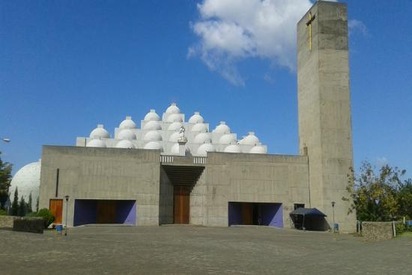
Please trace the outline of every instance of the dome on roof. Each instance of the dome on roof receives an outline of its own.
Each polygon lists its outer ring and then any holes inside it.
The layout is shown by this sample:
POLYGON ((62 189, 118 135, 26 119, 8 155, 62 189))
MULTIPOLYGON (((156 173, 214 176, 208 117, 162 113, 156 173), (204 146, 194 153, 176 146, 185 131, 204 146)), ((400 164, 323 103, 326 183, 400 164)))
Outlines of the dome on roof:
POLYGON ((252 147, 249 152, 250 153, 261 154, 265 154, 267 153, 267 149, 263 146, 261 145, 257 145, 253 147, 252 147))
POLYGON ((239 144, 252 145, 258 145, 260 143, 258 138, 255 136, 254 132, 249 132, 248 136, 244 137, 243 139, 239 141, 239 144))
POLYGON ((170 124, 168 128, 168 130, 173 131, 177 131, 184 125, 180 122, 174 122, 170 124))
POLYGON ((39 162, 34 162, 26 165, 19 170, 17 172, 11 180, 11 184, 9 190, 12 201, 16 186, 17 188, 19 200, 23 196, 26 203, 28 203, 30 195, 31 193, 32 200, 32 204, 31 206, 34 212, 36 210, 36 206, 37 200, 39 196, 40 176, 41 166, 41 161, 37 161, 39 162))
POLYGON ((144 125, 143 130, 161 130, 161 126, 159 121, 150 121, 148 122, 144 125))
POLYGON ((120 129, 134 129, 136 128, 136 124, 135 123, 131 118, 131 116, 126 116, 126 119, 121 122, 119 126, 120 129))
POLYGON ((193 141, 193 143, 201 144, 204 143, 211 143, 211 139, 209 133, 200 133, 196 135, 193 141))
POLYGON ((172 142, 176 142, 178 141, 180 136, 179 132, 177 132, 173 133, 171 136, 170 134, 169 141, 172 142))
POLYGON ((192 132, 208 132, 208 129, 206 124, 204 123, 196 123, 191 129, 192 132))
POLYGON ((240 145, 234 144, 230 144, 232 145, 228 145, 224 150, 224 152, 231 153, 240 153, 241 151, 240 147, 238 146, 240 145))
POLYGON ((145 121, 160 121, 160 116, 156 113, 154 109, 152 109, 145 115, 144 120, 145 121))
POLYGON ((162 137, 160 133, 158 131, 154 130, 147 132, 144 136, 143 140, 146 141, 162 141, 162 137))
POLYGON ((144 147, 144 149, 155 150, 159 150, 163 151, 162 145, 159 142, 155 141, 151 141, 147 143, 144 147))
POLYGON ((177 114, 173 113, 175 114, 170 114, 167 118, 167 122, 183 122, 182 116, 179 114, 177 114))
POLYGON ((122 140, 118 142, 115 147, 117 148, 134 149, 135 147, 133 143, 129 140, 122 140))
POLYGON ((167 108, 165 113, 168 114, 180 114, 180 110, 177 106, 176 103, 173 103, 167 108))
POLYGON ((194 115, 193 115, 190 117, 188 122, 191 123, 195 124, 196 123, 204 123, 204 119, 203 118, 200 114, 199 112, 195 112, 194 115))
POLYGON ((229 144, 236 143, 237 141, 234 135, 232 134, 225 134, 221 136, 219 140, 219 144, 229 144))
POLYGON ((124 129, 122 130, 121 130, 117 137, 117 139, 131 140, 135 140, 136 138, 136 134, 132 131, 134 130, 128 129, 124 129))
POLYGON ((215 151, 215 147, 211 144, 210 143, 207 143, 200 145, 198 149, 197 150, 197 154, 200 156, 206 156, 207 154, 207 152, 213 152, 215 151))
POLYGON ((230 133, 230 129, 223 120, 222 122, 221 120, 220 124, 212 131, 220 134, 228 134, 230 133))
POLYGON ((110 136, 107 130, 105 130, 103 125, 102 124, 98 124, 96 128, 90 133, 90 138, 98 139, 103 138, 109 138, 110 136))
POLYGON ((106 147, 106 145, 104 141, 100 139, 94 139, 90 140, 87 144, 86 147, 93 147, 102 148, 106 147))

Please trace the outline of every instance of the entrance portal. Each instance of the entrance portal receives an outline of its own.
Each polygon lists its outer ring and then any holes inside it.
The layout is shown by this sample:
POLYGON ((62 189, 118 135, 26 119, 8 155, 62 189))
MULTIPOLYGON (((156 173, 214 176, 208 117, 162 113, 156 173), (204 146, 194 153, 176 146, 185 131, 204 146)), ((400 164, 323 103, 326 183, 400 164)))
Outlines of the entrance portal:
POLYGON ((229 202, 229 226, 234 225, 261 225, 279 227, 283 227, 282 203, 264 203, 242 202, 229 202))
POLYGON ((181 185, 178 185, 174 186, 174 223, 177 224, 189 224, 190 208, 190 193, 191 189, 190 186, 181 185))
POLYGON ((132 200, 95 200, 75 199, 74 216, 74 226, 82 225, 87 224, 127 224, 136 225, 136 201, 132 200))
POLYGON ((62 224, 62 219, 63 203, 63 199, 50 199, 49 205, 49 209, 55 218, 53 223, 56 224, 62 224))

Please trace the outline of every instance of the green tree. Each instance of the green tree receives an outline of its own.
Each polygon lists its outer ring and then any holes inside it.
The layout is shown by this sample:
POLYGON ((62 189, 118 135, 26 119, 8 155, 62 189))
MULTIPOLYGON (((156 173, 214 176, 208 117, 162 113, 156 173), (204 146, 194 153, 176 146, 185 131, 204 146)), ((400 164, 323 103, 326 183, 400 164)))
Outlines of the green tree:
MULTIPOLYGON (((361 167, 359 175, 355 175, 353 170, 349 176, 349 180, 348 191, 350 192, 353 203, 349 211, 356 210, 357 220, 370 221, 390 221, 402 217, 412 201, 412 196, 408 196, 407 191, 411 190, 408 184, 409 180, 402 179, 406 172, 405 170, 401 170, 396 167, 392 167, 385 165, 378 169, 374 167, 368 162, 364 162, 361 167), (405 189, 403 197, 405 201, 402 203, 401 194, 403 189, 405 189), (404 205, 405 211, 402 211, 402 205, 404 205)), ((349 198, 343 198, 345 201, 349 198)))
POLYGON ((12 168, 12 164, 11 164, 7 162, 3 162, 1 158, 1 151, 0 153, 0 209, 4 209, 6 201, 7 201, 8 197, 9 188, 12 176, 11 177, 12 168))
POLYGON ((17 216, 19 213, 19 206, 18 193, 18 189, 17 186, 14 193, 14 197, 11 208, 11 213, 13 216, 17 216))
POLYGON ((22 196, 19 202, 18 215, 22 217, 26 215, 27 211, 27 203, 25 201, 24 197, 22 196))
POLYGON ((27 205, 27 213, 29 213, 33 212, 32 207, 32 193, 30 193, 27 205))
POLYGON ((408 219, 412 219, 412 180, 408 179, 399 190, 398 198, 399 206, 399 214, 404 217, 408 219))

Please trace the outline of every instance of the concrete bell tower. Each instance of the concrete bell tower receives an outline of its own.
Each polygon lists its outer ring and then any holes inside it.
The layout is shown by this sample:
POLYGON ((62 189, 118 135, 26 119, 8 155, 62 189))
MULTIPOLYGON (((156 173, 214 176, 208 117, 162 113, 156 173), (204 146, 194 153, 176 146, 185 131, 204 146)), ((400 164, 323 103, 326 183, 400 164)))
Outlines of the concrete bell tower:
POLYGON ((348 52, 348 32, 347 9, 345 4, 333 2, 317 1, 299 22, 297 27, 298 55, 298 95, 299 139, 300 153, 308 155, 309 165, 310 207, 316 207, 327 215, 327 221, 332 229, 334 223, 338 224, 340 231, 354 232, 356 224, 356 218, 354 213, 348 215, 349 202, 342 200, 342 196, 349 197, 346 188, 348 181, 347 177, 353 164, 351 122, 349 75, 348 52))

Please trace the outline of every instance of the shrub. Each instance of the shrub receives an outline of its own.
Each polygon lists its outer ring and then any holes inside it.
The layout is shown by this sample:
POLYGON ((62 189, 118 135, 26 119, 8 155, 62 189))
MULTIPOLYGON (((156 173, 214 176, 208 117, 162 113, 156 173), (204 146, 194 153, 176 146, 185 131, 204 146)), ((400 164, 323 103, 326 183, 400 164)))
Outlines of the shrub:
POLYGON ((49 209, 45 208, 42 208, 44 209, 40 209, 37 213, 36 216, 41 217, 44 219, 44 224, 45 228, 48 228, 51 223, 53 223, 53 222, 55 218, 52 213, 51 213, 49 209))
POLYGON ((4 216, 8 215, 7 211, 3 209, 0 209, 0 216, 4 216))
POLYGON ((401 223, 403 222, 398 222, 395 224, 396 232, 397 234, 401 234, 406 231, 406 227, 405 224, 401 223))

